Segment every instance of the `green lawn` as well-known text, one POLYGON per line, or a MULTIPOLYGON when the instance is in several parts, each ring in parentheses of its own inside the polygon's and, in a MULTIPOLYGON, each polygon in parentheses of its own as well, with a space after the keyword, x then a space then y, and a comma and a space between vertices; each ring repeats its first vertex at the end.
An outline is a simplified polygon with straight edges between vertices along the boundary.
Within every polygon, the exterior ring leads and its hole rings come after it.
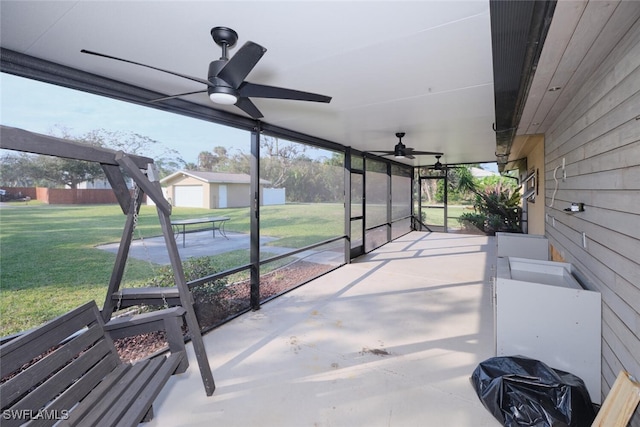
MULTIPOLYGON (((28 329, 89 300, 95 299, 101 307, 116 255, 96 249, 95 246, 120 240, 125 217, 117 205, 57 206, 32 203, 0 209, 0 336, 28 329)), ((343 212, 341 204, 292 204, 283 206, 261 207, 261 234, 279 238, 272 245, 291 247, 301 247, 343 234, 343 212)), ((174 208, 172 219, 222 215, 231 217, 226 227, 226 231, 249 232, 249 208, 211 210, 195 208, 174 208)), ((142 206, 135 238, 162 235, 155 208, 151 206, 142 206)), ((155 272, 148 262, 130 259, 126 270, 125 281, 134 285, 143 283, 155 272)), ((238 266, 239 253, 220 259, 219 270, 238 266)))
MULTIPOLYGON (((473 212, 473 206, 453 205, 448 205, 447 210, 448 219, 447 224, 449 228, 459 228, 460 224, 457 220, 462 213, 467 212, 473 212)), ((426 215, 426 225, 443 226, 444 224, 444 208, 429 208, 423 205, 422 212, 424 217, 426 215)))

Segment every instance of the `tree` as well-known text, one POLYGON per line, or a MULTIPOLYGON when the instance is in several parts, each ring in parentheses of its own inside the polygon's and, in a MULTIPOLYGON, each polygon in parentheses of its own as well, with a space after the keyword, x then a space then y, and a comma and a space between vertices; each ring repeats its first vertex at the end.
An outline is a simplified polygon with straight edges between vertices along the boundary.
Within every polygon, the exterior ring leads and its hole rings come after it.
POLYGON ((197 166, 197 170, 202 171, 214 171, 220 159, 213 152, 203 151, 198 154, 198 158, 197 160, 198 164, 197 166))
POLYGON ((421 180, 422 185, 421 186, 421 191, 422 195, 426 198, 427 204, 435 204, 436 200, 435 196, 437 192, 438 182, 440 182, 433 179, 428 179, 426 180, 421 180))
POLYGON ((63 158, 46 156, 38 156, 25 168, 24 173, 37 181, 46 181, 52 184, 52 186, 65 186, 72 189, 76 189, 79 183, 87 181, 92 182, 96 180, 105 178, 104 172, 98 163, 67 159, 63 158))
POLYGON ((186 168, 185 163, 180 159, 169 159, 161 158, 159 159, 155 159, 154 162, 158 171, 160 177, 165 177, 178 170, 186 168))
POLYGON ((34 156, 24 153, 18 153, 8 152, 0 158, 0 185, 4 187, 29 187, 34 186, 34 181, 32 177, 25 175, 25 171, 29 166, 34 156))
MULTIPOLYGON (((106 179, 100 164, 47 156, 22 154, 7 154, 0 159, 2 168, 2 185, 23 186, 39 185, 57 187, 65 186, 74 189, 82 182, 106 179)), ((143 135, 131 132, 109 131, 103 129, 90 131, 80 136, 74 136, 69 129, 62 127, 57 127, 50 133, 55 137, 96 146, 154 158, 154 162, 161 176, 165 176, 181 168, 184 162, 178 155, 176 151, 162 147, 159 142, 143 135)))
MULTIPOLYGON (((71 131, 67 128, 58 126, 53 130, 52 135, 61 138, 82 143, 106 148, 130 154, 145 156, 153 159, 161 177, 166 176, 184 167, 185 163, 176 150, 165 147, 161 142, 144 135, 135 132, 125 131, 113 131, 102 129, 92 130, 82 135, 73 135, 71 131)), ((101 179, 101 177, 93 179, 101 179)))
POLYGON ((239 150, 235 153, 231 154, 228 149, 222 146, 217 146, 211 151, 203 151, 198 156, 198 165, 191 163, 186 165, 186 169, 194 170, 216 172, 243 173, 250 174, 250 155, 244 153, 239 150))
MULTIPOLYGON (((260 163, 260 174, 262 178, 269 180, 274 188, 284 187, 296 163, 303 159, 303 154, 306 149, 305 145, 286 142, 282 144, 277 137, 267 136, 263 136, 260 141, 261 156, 260 163)), ((297 171, 297 178, 301 178, 305 171, 299 167, 297 171)))
POLYGON ((468 173, 461 174, 458 183, 458 189, 463 192, 472 192, 475 196, 474 213, 465 213, 460 216, 460 221, 465 224, 472 225, 484 232, 492 234, 497 231, 522 232, 521 216, 522 212, 520 195, 518 190, 509 178, 495 178, 489 177, 479 182, 475 181, 469 170, 468 173))

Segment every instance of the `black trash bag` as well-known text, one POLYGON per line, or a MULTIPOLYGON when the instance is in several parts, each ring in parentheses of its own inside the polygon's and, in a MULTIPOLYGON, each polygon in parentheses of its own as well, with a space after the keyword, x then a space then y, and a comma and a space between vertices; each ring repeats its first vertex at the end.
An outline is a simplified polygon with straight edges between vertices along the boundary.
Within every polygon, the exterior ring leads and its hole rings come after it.
POLYGON ((523 426, 540 427, 589 427, 595 418, 595 412, 584 382, 578 377, 572 374, 551 368, 540 361, 520 356, 515 357, 494 357, 481 362, 472 374, 471 380, 478 396, 484 405, 504 426, 511 427, 523 426))

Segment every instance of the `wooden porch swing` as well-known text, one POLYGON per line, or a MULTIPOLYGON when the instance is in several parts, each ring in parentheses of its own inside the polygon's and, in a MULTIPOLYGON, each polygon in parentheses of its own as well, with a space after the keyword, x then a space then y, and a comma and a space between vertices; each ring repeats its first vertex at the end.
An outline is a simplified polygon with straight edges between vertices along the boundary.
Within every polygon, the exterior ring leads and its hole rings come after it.
MULTIPOLYGON (((0 125, 0 146, 4 149, 100 163, 126 217, 125 225, 99 320, 110 340, 151 331, 168 316, 175 318, 184 314, 207 397, 211 396, 216 389, 194 308, 194 301, 185 277, 170 219, 172 209, 162 192, 153 159, 39 134, 0 125), (144 193, 155 203, 175 282, 175 288, 136 288, 120 289, 139 210, 144 193), (114 310, 140 304, 163 307, 166 314, 163 319, 163 310, 142 315, 137 318, 111 319, 114 310), (133 179, 138 189, 133 198, 125 182, 124 173, 133 179)), ((181 330, 176 338, 176 329, 172 326, 172 334, 167 329, 169 344, 180 339, 183 348, 184 341, 181 330)), ((8 348, 3 350, 3 365, 9 353, 8 348)), ((16 341, 26 337, 21 335, 16 341)), ((182 372, 187 366, 182 364, 182 372)))

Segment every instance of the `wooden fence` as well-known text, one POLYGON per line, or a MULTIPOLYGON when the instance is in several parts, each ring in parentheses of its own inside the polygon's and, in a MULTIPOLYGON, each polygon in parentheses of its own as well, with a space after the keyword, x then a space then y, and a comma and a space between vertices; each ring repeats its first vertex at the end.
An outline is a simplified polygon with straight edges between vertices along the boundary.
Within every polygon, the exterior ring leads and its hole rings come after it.
POLYGON ((37 200, 47 204, 113 204, 118 203, 116 196, 111 189, 59 189, 39 187, 4 187, 9 195, 9 200, 14 200, 21 199, 28 197, 32 200, 37 200))

